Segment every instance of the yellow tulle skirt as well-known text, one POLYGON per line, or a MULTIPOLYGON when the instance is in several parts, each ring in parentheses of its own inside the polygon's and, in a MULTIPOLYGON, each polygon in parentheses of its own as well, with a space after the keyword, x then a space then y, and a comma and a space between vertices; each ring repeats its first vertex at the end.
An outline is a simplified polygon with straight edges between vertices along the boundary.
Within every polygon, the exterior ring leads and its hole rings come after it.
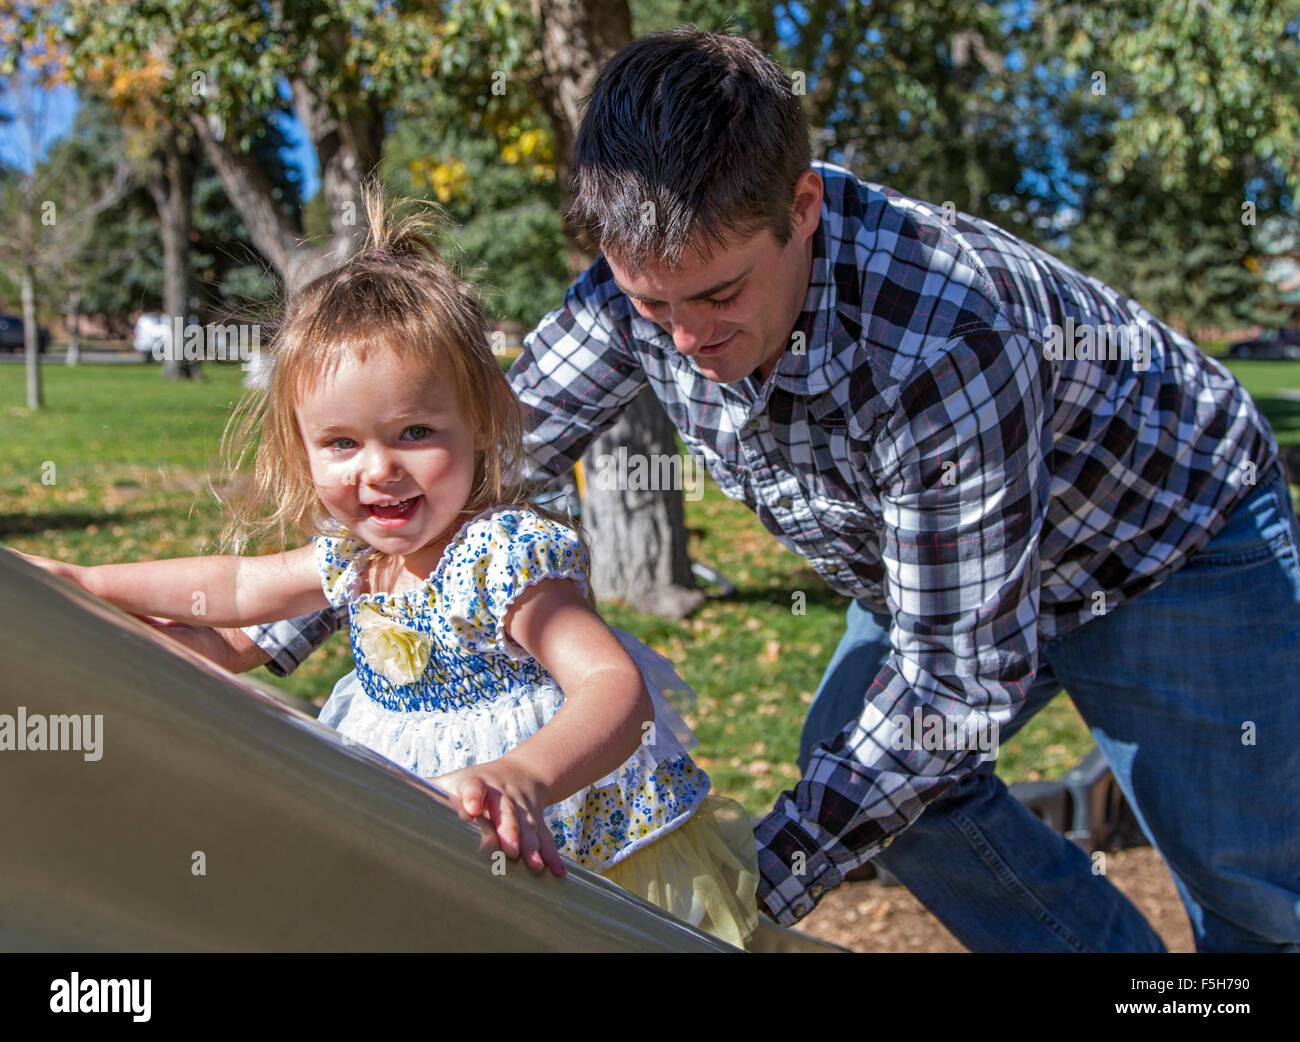
POLYGON ((603 877, 668 913, 738 947, 745 948, 758 926, 756 899, 758 871, 754 834, 744 809, 732 799, 708 795, 687 822, 606 870, 603 877))

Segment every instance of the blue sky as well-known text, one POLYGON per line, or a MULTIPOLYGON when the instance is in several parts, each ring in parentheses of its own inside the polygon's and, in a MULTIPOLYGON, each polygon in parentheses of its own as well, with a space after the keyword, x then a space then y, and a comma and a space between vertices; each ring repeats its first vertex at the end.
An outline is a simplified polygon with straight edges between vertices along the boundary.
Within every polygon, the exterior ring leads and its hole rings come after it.
POLYGON ((77 108, 76 92, 66 87, 50 90, 33 90, 18 84, 0 93, 0 110, 14 121, 0 124, 0 164, 30 173, 36 162, 43 157, 53 143, 70 132, 77 108))
MULTIPOLYGON (((29 93, 20 85, 0 93, 0 111, 18 117, 13 123, 0 124, 0 165, 30 172, 52 145, 71 131, 79 104, 75 91, 66 87, 29 93)), ((277 125, 292 146, 286 150, 286 161, 299 170, 305 199, 313 198, 319 187, 319 169, 316 155, 299 121, 289 113, 277 115, 277 125)), ((287 98, 288 88, 286 83, 280 92, 287 98)))

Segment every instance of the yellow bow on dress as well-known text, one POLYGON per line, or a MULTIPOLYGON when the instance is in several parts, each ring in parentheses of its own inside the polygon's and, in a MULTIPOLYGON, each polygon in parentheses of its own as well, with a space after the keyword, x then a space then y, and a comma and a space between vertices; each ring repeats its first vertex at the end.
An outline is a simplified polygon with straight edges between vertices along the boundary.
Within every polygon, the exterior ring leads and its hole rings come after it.
POLYGON ((358 643, 371 668, 398 686, 410 685, 423 674, 431 654, 432 640, 429 635, 412 629, 383 615, 371 603, 363 603, 355 612, 359 628, 358 643))

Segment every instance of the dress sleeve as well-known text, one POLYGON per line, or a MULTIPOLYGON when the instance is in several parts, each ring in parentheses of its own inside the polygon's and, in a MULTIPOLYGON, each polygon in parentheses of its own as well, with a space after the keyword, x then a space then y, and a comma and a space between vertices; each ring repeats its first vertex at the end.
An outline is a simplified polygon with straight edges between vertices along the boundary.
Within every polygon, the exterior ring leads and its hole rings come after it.
POLYGON ((346 606, 360 594, 365 561, 369 551, 369 545, 355 538, 356 537, 317 537, 315 541, 315 557, 325 595, 332 606, 338 608, 346 606))
POLYGON ((504 633, 504 621, 515 599, 527 588, 552 577, 573 580, 585 596, 588 592, 588 556, 577 534, 566 526, 525 510, 503 510, 470 525, 448 558, 441 585, 442 609, 448 636, 466 650, 479 653, 496 651, 515 661, 531 657, 504 633))

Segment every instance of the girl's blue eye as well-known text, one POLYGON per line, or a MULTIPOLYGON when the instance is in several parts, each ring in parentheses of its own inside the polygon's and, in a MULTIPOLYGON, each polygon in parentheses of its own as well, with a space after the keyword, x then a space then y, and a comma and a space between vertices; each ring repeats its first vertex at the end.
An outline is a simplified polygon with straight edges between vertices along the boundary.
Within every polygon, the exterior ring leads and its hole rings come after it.
POLYGON ((325 447, 335 449, 344 450, 355 447, 355 443, 352 439, 344 437, 340 437, 331 440, 325 443, 325 447))
POLYGON ((423 440, 433 435, 434 432, 432 428, 427 426, 413 426, 406 429, 403 435, 409 437, 409 440, 423 440))

